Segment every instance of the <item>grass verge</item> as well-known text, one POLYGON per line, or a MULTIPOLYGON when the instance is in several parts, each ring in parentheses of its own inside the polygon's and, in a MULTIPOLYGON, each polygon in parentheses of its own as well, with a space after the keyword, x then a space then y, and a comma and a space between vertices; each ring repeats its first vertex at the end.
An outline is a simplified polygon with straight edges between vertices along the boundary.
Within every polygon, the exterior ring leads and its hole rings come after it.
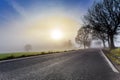
POLYGON ((34 56, 40 55, 51 54, 56 53, 67 52, 67 50, 63 51, 55 51, 41 52, 20 52, 12 53, 8 53, 0 54, 0 60, 5 60, 12 59, 25 57, 34 56))
POLYGON ((118 65, 120 65, 120 48, 116 49, 114 49, 110 51, 111 52, 106 55, 114 62, 118 65))

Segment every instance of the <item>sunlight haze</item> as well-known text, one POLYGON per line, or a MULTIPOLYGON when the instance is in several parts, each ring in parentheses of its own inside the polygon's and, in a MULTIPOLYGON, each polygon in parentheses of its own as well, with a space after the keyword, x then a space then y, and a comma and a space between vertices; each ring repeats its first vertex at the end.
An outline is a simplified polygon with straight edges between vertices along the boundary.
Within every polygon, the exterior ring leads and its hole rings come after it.
POLYGON ((83 1, 79 0, 69 0, 71 1, 65 0, 22 0, 2 0, 0 1, 4 3, 2 4, 0 4, 0 10, 1 8, 0 17, 0 39, 1 37, 0 44, 0 52, 9 52, 24 51, 24 47, 27 43, 28 44, 32 45, 33 49, 31 50, 36 51, 46 50, 51 50, 62 45, 63 43, 69 41, 70 39, 73 45, 74 43, 74 39, 77 33, 77 31, 80 27, 82 24, 81 19, 82 21, 82 16, 86 13, 87 9, 93 2, 92 0, 87 0, 83 1), (85 5, 87 6, 82 6, 85 5))

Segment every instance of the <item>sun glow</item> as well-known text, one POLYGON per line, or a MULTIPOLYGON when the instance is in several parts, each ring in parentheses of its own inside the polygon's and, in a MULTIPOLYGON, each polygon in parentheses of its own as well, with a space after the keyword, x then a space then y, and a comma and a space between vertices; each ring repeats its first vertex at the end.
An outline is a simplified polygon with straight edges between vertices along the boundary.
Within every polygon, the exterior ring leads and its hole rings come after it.
POLYGON ((63 34, 61 30, 59 29, 55 29, 51 31, 51 35, 52 39, 57 40, 59 40, 63 38, 63 34))

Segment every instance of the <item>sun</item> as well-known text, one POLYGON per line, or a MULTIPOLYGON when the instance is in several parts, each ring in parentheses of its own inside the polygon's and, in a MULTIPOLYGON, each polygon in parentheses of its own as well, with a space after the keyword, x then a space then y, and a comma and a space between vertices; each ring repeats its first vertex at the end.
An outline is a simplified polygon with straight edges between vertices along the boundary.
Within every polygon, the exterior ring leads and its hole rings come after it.
POLYGON ((51 35, 52 39, 57 40, 58 40, 62 39, 63 35, 62 31, 59 29, 54 29, 51 31, 51 35))

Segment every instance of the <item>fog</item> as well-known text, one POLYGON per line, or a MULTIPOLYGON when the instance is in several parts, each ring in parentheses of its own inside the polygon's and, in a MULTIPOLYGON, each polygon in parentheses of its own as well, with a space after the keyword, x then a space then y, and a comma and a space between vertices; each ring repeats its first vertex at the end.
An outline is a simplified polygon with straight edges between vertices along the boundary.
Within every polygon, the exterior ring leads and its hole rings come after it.
POLYGON ((64 0, 58 1, 49 1, 49 0, 45 2, 41 0, 37 2, 38 1, 32 2, 34 1, 29 2, 29 4, 24 3, 23 5, 24 1, 14 1, 6 0, 6 5, 5 3, 2 7, 2 11, 4 12, 0 12, 0 21, 2 21, 0 25, 0 53, 13 52, 23 52, 25 51, 24 47, 26 44, 30 44, 32 47, 32 51, 40 51, 60 49, 68 49, 75 48, 75 43, 74 39, 77 33, 77 30, 81 27, 82 23, 81 21, 83 16, 86 12, 88 7, 92 4, 93 1, 91 0, 87 3, 83 3, 87 5, 84 8, 81 1, 77 2, 75 2, 72 6, 71 3, 73 2, 67 2, 63 4, 64 0), (63 38, 59 40, 55 40, 51 38, 51 31, 55 29, 56 28, 57 28, 61 30, 63 35, 63 38), (72 46, 73 47, 64 47, 65 45, 70 39, 72 46), (6 10, 8 11, 3 11, 6 10))

